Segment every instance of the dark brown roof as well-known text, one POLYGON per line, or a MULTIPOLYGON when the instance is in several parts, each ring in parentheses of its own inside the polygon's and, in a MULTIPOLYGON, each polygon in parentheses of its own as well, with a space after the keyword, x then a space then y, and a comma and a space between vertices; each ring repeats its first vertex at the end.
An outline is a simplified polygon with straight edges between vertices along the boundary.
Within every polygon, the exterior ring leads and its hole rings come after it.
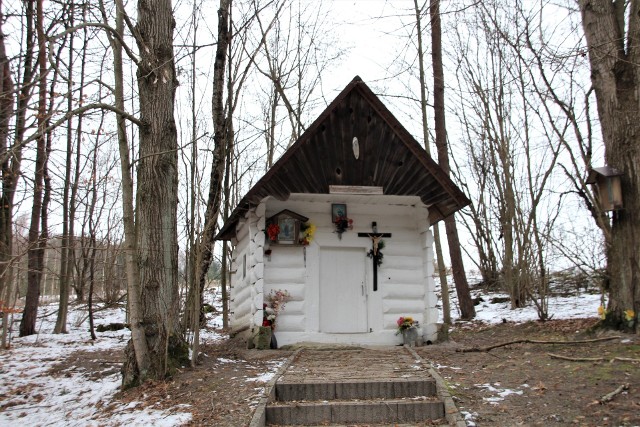
POLYGON ((356 76, 316 120, 249 191, 234 210, 215 238, 219 240, 226 240, 234 237, 236 224, 249 208, 258 204, 267 196, 272 196, 280 200, 286 200, 291 193, 329 193, 329 185, 370 186, 383 187, 384 195, 408 195, 419 196, 424 204, 429 207, 429 219, 432 224, 454 213, 470 203, 468 199, 360 78, 356 76), (355 159, 352 149, 353 137, 358 137, 360 149, 359 159, 355 159))

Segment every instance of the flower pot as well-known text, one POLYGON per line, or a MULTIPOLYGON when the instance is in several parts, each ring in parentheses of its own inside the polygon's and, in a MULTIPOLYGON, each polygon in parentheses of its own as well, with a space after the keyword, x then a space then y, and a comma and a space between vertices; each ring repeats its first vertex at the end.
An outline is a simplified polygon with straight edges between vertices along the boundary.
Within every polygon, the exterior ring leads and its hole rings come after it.
POLYGON ((254 338, 254 344, 256 349, 260 350, 271 349, 272 334, 272 330, 270 326, 262 326, 258 328, 258 332, 254 338))
POLYGON ((417 342, 418 336, 418 330, 416 327, 412 326, 410 327, 405 329, 404 328, 402 332, 403 340, 403 344, 406 346, 411 347, 415 347, 417 342))

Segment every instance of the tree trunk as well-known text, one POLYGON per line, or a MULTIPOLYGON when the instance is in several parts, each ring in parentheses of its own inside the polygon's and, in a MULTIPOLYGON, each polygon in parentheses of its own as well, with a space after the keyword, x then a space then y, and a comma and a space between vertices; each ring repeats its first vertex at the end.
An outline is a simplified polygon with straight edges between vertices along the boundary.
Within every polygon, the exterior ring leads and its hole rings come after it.
POLYGON ((28 236, 29 243, 28 256, 27 290, 23 315, 20 325, 20 336, 24 337, 35 333, 38 304, 40 293, 40 284, 42 272, 42 251, 39 244, 40 234, 40 225, 42 210, 46 153, 46 136, 44 132, 46 127, 47 103, 47 92, 46 83, 47 69, 46 42, 43 25, 43 0, 38 0, 36 4, 36 27, 38 43, 38 57, 39 75, 38 90, 39 94, 37 123, 38 127, 37 149, 35 165, 34 190, 30 224, 28 236))
MULTIPOLYGON (((126 348, 124 353, 130 357, 134 353, 135 361, 126 360, 123 369, 123 387, 134 386, 146 378, 150 362, 143 321, 141 297, 139 265, 136 261, 137 257, 135 221, 133 203, 133 181, 131 168, 130 151, 127 137, 125 117, 118 114, 116 118, 120 164, 122 179, 122 197, 124 240, 125 271, 127 279, 127 317, 131 330, 131 339, 126 348)), ((122 50, 122 45, 119 40, 124 36, 124 6, 122 0, 116 0, 116 22, 115 31, 121 38, 112 37, 108 31, 107 36, 113 50, 114 62, 114 78, 115 82, 114 99, 116 107, 121 111, 125 111, 122 50)), ((100 8, 106 25, 108 23, 103 1, 100 0, 100 8)), ((85 278, 83 273, 80 277, 85 278)))
MULTIPOLYGON (((69 256, 71 252, 70 247, 70 227, 73 222, 70 218, 70 208, 69 204, 71 181, 71 176, 73 149, 73 117, 70 117, 67 122, 65 179, 64 180, 62 210, 62 230, 60 254, 59 301, 59 305, 56 323, 54 329, 54 333, 67 333, 67 321, 70 286, 68 272, 71 271, 68 267, 71 263, 69 256)), ((73 69, 69 66, 67 81, 67 111, 73 111, 73 69)), ((74 46, 75 33, 72 32, 69 36, 68 59, 68 64, 73 64, 74 46)), ((69 21, 69 25, 73 27, 74 19, 74 3, 70 4, 69 21)))
MULTIPOLYGON (((214 238, 217 224, 220 214, 221 200, 227 149, 229 124, 225 116, 224 101, 224 92, 225 70, 229 45, 231 41, 230 22, 231 0, 220 0, 218 12, 218 39, 214 64, 212 107, 214 134, 213 163, 211 171, 208 196, 203 228, 196 247, 196 285, 194 289, 199 296, 204 289, 208 271, 212 261, 214 238)), ((227 105, 230 110, 231 105, 227 105)))
MULTIPOLYGON (((417 0, 414 0, 414 8, 416 15, 416 27, 418 46, 418 52, 419 70, 421 110, 422 125, 424 146, 426 151, 430 156, 429 135, 428 131, 427 110, 426 81, 424 66, 424 53, 422 39, 422 11, 419 6, 417 0)), ((432 228, 433 235, 436 252, 437 270, 441 288, 441 294, 443 310, 443 322, 446 324, 451 324, 450 304, 449 295, 449 286, 447 280, 445 262, 443 256, 439 226, 438 224, 434 224, 432 228)))
MULTIPOLYGON (((11 263, 13 247, 12 218, 12 204, 6 195, 10 188, 12 193, 16 188, 11 185, 15 180, 6 180, 5 176, 6 165, 2 164, 2 191, 0 199, 0 306, 4 300, 7 307, 9 306, 10 290, 13 277, 11 263)), ((5 38, 2 28, 4 17, 2 10, 2 0, 0 0, 0 154, 5 154, 7 150, 9 131, 9 124, 13 115, 14 87, 5 47, 5 38)), ((7 345, 9 315, 2 316, 1 349, 5 349, 7 345)))
POLYGON ((640 102, 637 95, 640 90, 640 30, 640 1, 606 0, 579 0, 591 68, 591 77, 596 96, 605 149, 605 158, 608 165, 622 172, 621 178, 624 208, 613 213, 611 232, 611 238, 606 241, 609 303, 604 323, 618 329, 640 332, 638 317, 640 310, 640 256, 638 242, 640 235, 640 183, 640 123, 640 102), (624 31, 628 17, 628 29, 624 31))
MULTIPOLYGON (((439 8, 440 0, 430 0, 430 11, 432 31, 432 55, 434 78, 434 100, 435 138, 439 164, 446 174, 450 174, 445 116, 444 89, 444 77, 441 40, 441 24, 439 8)), ((466 277, 454 215, 445 218, 445 228, 448 242, 454 281, 456 288, 462 319, 473 319, 476 314, 466 277)))
MULTIPOLYGON (((97 339, 94 328, 94 321, 93 298, 95 286, 95 270, 96 248, 97 245, 96 238, 95 210, 97 202, 97 182, 94 182, 93 188, 90 191, 91 196, 88 208, 89 225, 88 229, 89 233, 90 250, 89 261, 89 285, 87 302, 89 319, 89 328, 92 341, 97 339)), ((91 176, 96 177, 97 175, 98 151, 98 145, 97 143, 93 151, 91 176)))
POLYGON ((123 368, 123 387, 138 385, 148 379, 160 380, 171 374, 176 367, 188 364, 188 351, 180 333, 177 318, 179 310, 178 286, 177 203, 178 176, 177 161, 177 132, 174 116, 175 91, 177 86, 173 49, 173 32, 175 25, 170 0, 138 0, 138 20, 135 30, 136 39, 140 54, 137 76, 141 120, 137 177, 136 230, 136 259, 139 270, 139 284, 134 284, 134 288, 140 288, 139 307, 134 307, 134 300, 130 301, 132 311, 139 310, 142 318, 135 320, 143 330, 146 347, 141 349, 148 358, 146 366, 138 366, 138 347, 132 337, 127 347, 125 364, 123 368))

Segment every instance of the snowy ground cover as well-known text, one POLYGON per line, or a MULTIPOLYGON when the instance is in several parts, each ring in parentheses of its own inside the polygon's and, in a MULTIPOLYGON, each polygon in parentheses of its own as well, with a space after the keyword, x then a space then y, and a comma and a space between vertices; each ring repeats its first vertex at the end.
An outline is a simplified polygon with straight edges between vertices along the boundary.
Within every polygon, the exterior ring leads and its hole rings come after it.
MULTIPOLYGON (((514 310, 510 306, 510 302, 491 303, 492 298, 507 298, 505 293, 489 293, 482 289, 474 289, 472 285, 471 295, 474 300, 478 298, 479 304, 475 306, 476 314, 474 321, 488 323, 498 323, 506 321, 519 323, 538 320, 538 315, 535 305, 529 301, 528 306, 514 310)), ((592 292, 582 292, 571 295, 564 293, 551 295, 548 300, 548 312, 552 319, 568 319, 594 317, 598 315, 598 308, 601 304, 601 294, 592 292)), ((459 318, 458 302, 454 284, 450 282, 449 287, 451 314, 453 319, 459 318)), ((436 280, 436 292, 439 301, 438 308, 440 309, 438 322, 443 323, 443 314, 441 308, 441 292, 438 280, 436 280)), ((474 283, 474 279, 469 279, 470 283, 474 283)))
MULTIPOLYGON (((123 351, 130 335, 129 329, 98 333, 96 342, 91 340, 86 308, 71 308, 69 334, 52 334, 56 319, 57 303, 39 307, 38 334, 24 338, 12 337, 10 351, 0 352, 0 426, 18 425, 33 426, 177 426, 189 421, 191 416, 186 407, 178 403, 168 410, 158 410, 151 408, 138 409, 138 402, 116 405, 113 397, 119 390, 121 383, 119 365, 107 365, 104 369, 109 372, 100 379, 91 378, 95 372, 89 372, 81 367, 74 366, 63 371, 54 367, 74 352, 95 352, 98 359, 101 351, 123 351), (103 411, 108 405, 110 411, 103 411)), ((95 312, 95 325, 125 322, 124 309, 115 308, 95 312)), ((228 337, 208 328, 201 331, 201 343, 211 343, 228 337)), ((260 373, 255 377, 246 380, 264 384, 274 375, 280 365, 274 364, 269 372, 260 373)), ((207 324, 221 326, 221 318, 211 317, 207 324)), ((14 334, 19 324, 14 321, 14 334)))
MULTIPOLYGON (((181 424, 189 420, 190 414, 177 408, 170 413, 151 409, 135 410, 131 405, 116 407, 108 419, 102 418, 101 408, 111 404, 113 395, 118 391, 121 381, 120 374, 116 372, 97 380, 89 378, 91 373, 75 367, 54 375, 50 373, 56 364, 75 351, 98 352, 103 350, 124 349, 130 334, 128 329, 99 333, 96 341, 91 340, 86 311, 81 309, 72 311, 68 334, 52 334, 57 304, 40 307, 39 334, 21 338, 13 337, 11 341, 12 347, 10 351, 0 352, 0 394, 2 405, 0 412, 0 425, 59 426, 142 425, 168 426, 181 424)), ((124 312, 121 308, 98 311, 95 315, 95 324, 124 323, 124 312)), ((110 366, 105 369, 114 370, 110 366)))

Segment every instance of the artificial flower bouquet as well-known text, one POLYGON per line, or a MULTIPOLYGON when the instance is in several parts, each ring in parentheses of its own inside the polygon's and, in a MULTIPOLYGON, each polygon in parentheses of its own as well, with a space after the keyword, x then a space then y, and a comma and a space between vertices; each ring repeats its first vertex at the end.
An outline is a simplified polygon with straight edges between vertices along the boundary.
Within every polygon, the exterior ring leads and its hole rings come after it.
POLYGON ((290 299, 291 298, 289 292, 285 290, 271 290, 267 297, 267 302, 263 304, 263 322, 262 326, 270 326, 275 331, 276 319, 279 313, 290 299))
POLYGON ((413 319, 413 318, 409 316, 403 317, 405 316, 401 316, 397 321, 397 330, 396 335, 402 334, 403 332, 404 331, 412 327, 416 323, 413 319))

